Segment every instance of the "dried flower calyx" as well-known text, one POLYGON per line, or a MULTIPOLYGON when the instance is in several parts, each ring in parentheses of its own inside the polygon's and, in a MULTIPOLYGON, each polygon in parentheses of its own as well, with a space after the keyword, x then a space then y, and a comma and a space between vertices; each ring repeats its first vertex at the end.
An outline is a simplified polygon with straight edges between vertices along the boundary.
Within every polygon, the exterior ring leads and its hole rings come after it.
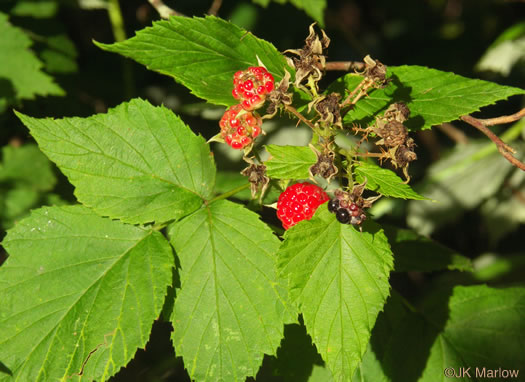
POLYGON ((364 59, 365 67, 364 76, 374 82, 376 86, 382 87, 387 84, 386 78, 387 70, 386 66, 379 61, 372 59, 368 54, 364 59))
POLYGON ((371 130, 380 138, 375 144, 385 147, 384 155, 383 159, 390 159, 394 168, 401 168, 407 180, 410 178, 407 171, 409 163, 417 159, 416 153, 414 152, 415 144, 413 139, 409 137, 408 130, 403 123, 409 118, 410 111, 405 104, 399 102, 391 105, 382 117, 376 119, 375 125, 371 130))
POLYGON ((338 173, 338 168, 334 165, 335 154, 332 150, 326 149, 321 153, 312 146, 310 144, 310 148, 314 151, 317 156, 317 162, 309 168, 309 172, 312 178, 315 176, 320 176, 330 182, 333 177, 338 173))
POLYGON ((248 167, 241 171, 241 175, 248 177, 250 184, 251 195, 254 199, 259 189, 261 192, 261 198, 267 188, 270 180, 266 175, 266 166, 261 164, 257 164, 251 163, 248 167))
POLYGON ((321 38, 314 30, 315 23, 309 26, 310 33, 306 39, 304 47, 301 49, 294 49, 286 50, 285 53, 289 53, 298 57, 288 58, 289 63, 296 69, 296 76, 294 85, 298 87, 304 88, 301 84, 306 78, 309 83, 311 81, 317 92, 317 82, 321 79, 326 63, 326 59, 323 53, 325 49, 329 46, 330 40, 322 29, 321 32, 321 38))
POLYGON ((309 105, 309 110, 313 106, 314 109, 319 116, 318 123, 324 126, 328 127, 335 126, 342 129, 343 127, 342 122, 342 118, 340 108, 340 102, 341 96, 336 93, 332 93, 327 95, 318 97, 311 103, 309 105))
POLYGON ((266 115, 262 118, 270 118, 274 116, 277 112, 280 105, 291 105, 292 103, 293 93, 287 93, 290 83, 290 78, 291 76, 289 72, 285 71, 285 74, 281 81, 277 84, 274 90, 268 94, 266 99, 270 102, 266 110, 266 115))

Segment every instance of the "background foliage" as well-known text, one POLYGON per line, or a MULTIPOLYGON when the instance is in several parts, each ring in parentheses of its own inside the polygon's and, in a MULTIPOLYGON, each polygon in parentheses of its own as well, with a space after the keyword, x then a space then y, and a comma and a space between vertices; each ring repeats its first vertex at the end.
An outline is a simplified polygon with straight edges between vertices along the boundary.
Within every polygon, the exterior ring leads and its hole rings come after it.
MULTIPOLYGON (((476 334, 479 343, 462 343, 462 334, 477 329, 463 323, 481 316, 480 326, 489 330, 492 323, 504 320, 516 323, 523 317, 523 289, 517 288, 503 299, 498 290, 476 284, 486 283, 498 287, 522 284, 525 267, 523 239, 525 232, 525 177, 498 154, 493 144, 466 125, 454 122, 463 134, 453 140, 439 128, 415 133, 419 160, 410 169, 416 191, 437 203, 388 199, 377 204, 372 213, 384 226, 394 252, 413 253, 430 239, 396 227, 408 227, 435 240, 436 251, 446 251, 449 260, 434 264, 430 254, 424 269, 403 273, 422 261, 407 256, 396 260, 390 280, 394 290, 378 320, 362 364, 373 365, 381 359, 384 375, 355 375, 370 380, 414 380, 423 370, 428 357, 425 379, 442 374, 441 364, 458 356, 472 363, 485 362, 487 367, 513 367, 521 350, 508 345, 519 333, 502 333, 493 345, 499 354, 489 362, 472 357, 473 351, 495 337, 476 334), (406 354, 401 354, 407 340, 412 346, 414 365, 402 367, 406 354), (448 345, 441 349, 429 346, 441 337, 448 345), (408 308, 417 305, 424 314, 416 314, 408 308), (475 296, 484 299, 486 306, 476 304, 475 296), (498 310, 511 310, 508 315, 499 315, 498 310)), ((70 184, 41 152, 11 109, 33 117, 85 117, 106 111, 134 97, 142 97, 154 105, 163 104, 182 118, 174 124, 184 124, 207 139, 215 135, 222 108, 203 103, 183 86, 132 61, 98 48, 92 41, 109 44, 124 37, 116 28, 114 1, 45 0, 40 2, 7 0, 0 3, 0 137, 3 145, 0 172, 0 208, 2 228, 8 229, 40 205, 65 205, 75 201, 70 184)), ((225 1, 218 15, 266 40, 282 50, 301 46, 313 17, 323 26, 332 40, 328 60, 361 60, 367 53, 389 65, 405 84, 411 80, 403 77, 403 65, 420 65, 520 88, 525 84, 523 3, 498 1, 472 2, 445 0, 391 2, 387 1, 301 1, 225 1)), ((285 338, 275 357, 266 357, 256 380, 326 381, 324 364, 302 325, 292 324, 285 327, 285 338)), ((167 321, 156 323, 146 351, 140 350, 128 366, 116 375, 113 380, 189 380, 179 357, 175 359, 169 337, 170 327, 167 321)), ((165 270, 168 257, 163 243, 135 228, 123 233, 108 222, 103 234, 147 247, 159 255, 147 266, 159 273, 158 286, 145 282, 142 275, 132 275, 134 282, 149 288, 162 288, 171 283, 165 270)), ((310 132, 295 128, 293 120, 265 123, 268 134, 264 140, 273 156, 269 170, 276 177, 291 177, 279 163, 279 148, 271 144, 306 144, 310 132)), ((215 192, 220 193, 241 184, 239 156, 220 145, 213 145, 217 167, 215 192)), ((121 2, 125 31, 129 38, 159 17, 146 1, 128 0, 121 2)), ((183 78, 182 83, 195 85, 194 94, 226 106, 234 101, 222 96, 221 87, 228 86, 232 73, 224 72, 209 86, 198 88, 195 77, 183 78)), ((107 264, 106 278, 87 280, 70 295, 85 291, 85 285, 110 282, 113 272, 120 272, 128 252, 116 245, 107 264)), ((513 113, 524 105, 522 96, 516 96, 485 109, 475 116, 490 117, 513 113)), ((209 0, 165 2, 184 14, 201 16, 209 9, 209 0)), ((78 207, 63 207, 55 221, 88 222, 97 217, 78 207)), ((291 277, 307 292, 300 301, 305 306, 303 319, 307 325, 320 302, 313 299, 299 272, 291 277)), ((500 132, 523 154, 523 121, 500 132)), ((60 122, 46 121, 34 135, 45 153, 46 127, 61 128, 67 137, 76 124, 56 127, 60 122)), ((97 204, 101 197, 91 181, 76 191, 78 199, 97 204)), ((126 210, 105 210, 132 223, 161 218, 145 210, 143 216, 130 216, 126 210)), ((170 234, 182 235, 205 218, 197 214, 190 221, 170 227, 170 234)), ((290 230, 290 255, 298 252, 307 257, 299 233, 290 230)), ((173 242, 183 263, 191 261, 192 242, 173 242)), ((432 97, 442 123, 452 107, 461 108, 461 101, 446 105, 432 97)), ((157 317, 163 301, 150 301, 144 312, 147 317, 157 317)), ((182 333, 172 334, 176 351, 189 351, 182 333)), ((229 201, 216 205, 214 213, 222 219, 235 219, 227 214, 229 201)), ((347 242, 371 240, 350 230, 341 233, 347 242)), ((268 67, 278 64, 279 57, 269 48, 267 57, 260 57, 268 67)), ((317 253, 329 270, 337 252, 317 253)), ((358 168, 358 175, 371 178, 378 169, 367 165, 358 168)), ((134 122, 133 110, 115 110, 119 118, 134 122)), ((150 59, 144 64, 169 75, 171 70, 150 59)), ((261 211, 264 219, 274 225, 280 225, 270 209, 261 211)), ((184 318, 191 306, 181 303, 172 310, 184 318)), ((198 31, 197 22, 187 19, 179 29, 198 31)), ((87 302, 62 301, 62 309, 75 309, 87 302)), ((309 166, 299 160, 291 170, 306 174, 309 166)), ((412 190, 396 190, 402 198, 419 198, 412 190)), ((201 232, 203 238, 221 231, 220 224, 201 232)), ((32 215, 33 223, 47 224, 47 215, 32 215)), ((436 85, 427 74, 420 90, 436 85)), ((212 190, 195 187, 192 191, 211 197, 212 190)), ((182 275, 179 283, 191 285, 192 274, 182 275)), ((143 348, 148 337, 128 339, 143 348)), ((363 111, 356 108, 347 118, 360 119, 363 111)), ((322 215, 308 225, 310 231, 326 217, 322 215)), ((193 301, 194 293, 189 289, 181 301, 193 301)), ((342 73, 328 73, 324 86, 342 73)), ((370 98, 367 108, 378 107, 379 99, 370 98)), ((338 363, 319 348, 326 363, 338 363)), ((203 178, 208 179, 213 171, 204 165, 203 178)), ((377 296, 385 294, 385 285, 378 283, 377 296)), ((194 135, 181 133, 188 142, 198 140, 194 135)), ((173 179, 174 184, 187 185, 187 179, 173 179)), ((284 270, 293 259, 289 256, 280 266, 284 270)), ((46 153, 60 164, 59 153, 46 153)), ((198 155, 206 162, 207 154, 201 147, 198 155)), ((362 306, 375 310, 373 299, 362 306)), ((192 198, 189 194, 184 205, 191 209, 192 198)), ((235 264, 236 258, 224 258, 225 264, 235 264)), ((125 308, 126 289, 119 291, 125 308)), ((327 236, 318 238, 325 244, 334 238, 327 236)), ((366 278, 352 266, 346 270, 366 278)), ((238 194, 238 200, 248 200, 248 194, 238 194)), ((125 360, 133 358, 117 347, 125 360)), ((217 242, 218 251, 230 242, 217 242)), ((211 255, 207 249, 200 249, 204 258, 211 255)), ((261 340, 259 349, 272 348, 261 340)), ((273 202, 277 195, 269 194, 266 201, 273 202)), ((268 247, 278 245, 268 236, 268 247)), ((252 49, 264 49, 254 40, 252 49)), ((272 326, 273 316, 263 326, 272 326)), ((479 88, 480 100, 486 89, 479 88)), ((55 243, 46 251, 63 245, 55 243)), ((182 189, 176 200, 186 195, 182 189)), ((116 190, 127 187, 116 183, 116 190)), ((171 204, 170 194, 163 201, 171 204)), ((338 313, 336 307, 326 315, 338 313)), ((251 54, 238 51, 239 57, 251 54)), ((381 244, 376 253, 381 258, 381 244)), ((376 272, 381 278, 385 269, 376 272)))

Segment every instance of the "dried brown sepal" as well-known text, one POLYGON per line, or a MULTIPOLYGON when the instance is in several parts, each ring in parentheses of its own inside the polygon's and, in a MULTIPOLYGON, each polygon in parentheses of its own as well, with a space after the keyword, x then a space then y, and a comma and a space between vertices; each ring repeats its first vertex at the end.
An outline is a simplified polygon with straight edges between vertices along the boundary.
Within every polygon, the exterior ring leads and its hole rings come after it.
POLYGON ((267 101, 269 101, 269 104, 266 110, 266 114, 261 118, 266 119, 272 118, 276 114, 278 110, 281 105, 291 105, 293 98, 293 94, 287 92, 290 84, 290 80, 291 76, 289 72, 285 71, 285 74, 282 80, 277 85, 274 90, 267 95, 267 101))
POLYGON ((397 149, 395 155, 395 159, 397 166, 402 168, 408 166, 409 163, 417 159, 417 154, 413 151, 415 144, 412 138, 409 138, 405 145, 400 145, 397 149))
POLYGON ((343 128, 342 122, 342 118, 339 104, 341 97, 338 93, 332 93, 325 96, 318 97, 313 101, 309 105, 309 111, 311 110, 312 106, 316 112, 320 117, 318 122, 323 126, 330 127, 335 126, 341 129, 343 128))
POLYGON ((399 146, 404 144, 408 138, 408 130, 402 123, 395 120, 386 122, 382 119, 376 122, 376 126, 373 130, 381 139, 376 142, 376 144, 385 146, 389 148, 399 146))
POLYGON ((251 195, 254 199, 259 191, 261 191, 261 200, 269 184, 270 179, 266 175, 266 166, 261 164, 257 164, 251 163, 248 167, 241 171, 241 175, 248 177, 250 184, 251 195))
POLYGON ((386 77, 387 69, 385 65, 378 60, 373 60, 368 54, 364 59, 365 65, 364 76, 369 79, 372 80, 376 87, 384 87, 386 84, 386 77))
POLYGON ((389 150, 389 156, 391 160, 392 164, 395 168, 401 168, 405 177, 407 184, 410 180, 410 177, 408 173, 408 167, 411 162, 417 160, 417 155, 414 151, 415 146, 416 146, 412 138, 408 138, 404 144, 393 148, 389 150))
POLYGON ((332 151, 327 149, 322 153, 317 150, 312 146, 310 144, 310 148, 314 151, 317 156, 317 162, 309 168, 309 172, 311 177, 320 176, 330 182, 333 177, 338 173, 338 168, 334 165, 335 153, 332 151))
POLYGON ((367 95, 370 89, 379 88, 384 88, 388 81, 386 77, 387 71, 385 65, 378 60, 374 60, 368 54, 364 59, 365 67, 364 71, 358 73, 364 77, 357 87, 349 93, 345 100, 340 105, 341 109, 345 108, 348 106, 355 105, 359 100, 367 95))
POLYGON ((411 162, 417 159, 416 153, 414 152, 415 144, 413 139, 409 137, 408 130, 403 123, 407 120, 410 114, 409 108, 402 102, 391 104, 383 116, 377 118, 374 126, 363 129, 367 137, 370 132, 375 133, 380 139, 374 143, 380 146, 382 153, 380 159, 383 160, 388 159, 396 169, 401 167, 407 183, 410 178, 408 174, 408 167, 411 162))
POLYGON ((410 110, 406 104, 401 102, 397 102, 390 105, 387 109, 384 114, 384 118, 389 121, 395 120, 401 123, 406 121, 410 115, 410 110))
POLYGON ((305 41, 305 46, 301 49, 289 49, 284 52, 297 56, 298 57, 288 58, 288 62, 296 69, 296 73, 294 85, 297 87, 305 89, 302 83, 306 78, 312 81, 312 85, 317 89, 317 82, 321 79, 326 63, 326 59, 323 53, 325 49, 329 46, 330 40, 322 29, 321 32, 321 37, 315 32, 314 28, 315 22, 309 26, 309 34, 305 41))

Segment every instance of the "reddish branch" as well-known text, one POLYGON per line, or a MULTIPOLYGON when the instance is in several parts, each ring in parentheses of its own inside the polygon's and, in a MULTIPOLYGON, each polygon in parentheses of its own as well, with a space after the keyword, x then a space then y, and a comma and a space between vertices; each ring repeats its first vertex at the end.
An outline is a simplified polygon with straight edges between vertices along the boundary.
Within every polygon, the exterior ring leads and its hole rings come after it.
POLYGON ((325 70, 328 71, 345 71, 356 70, 360 71, 365 69, 365 64, 364 62, 352 61, 336 61, 332 62, 327 62, 325 65, 325 70))
POLYGON ((509 123, 514 122, 524 117, 525 117, 525 108, 524 108, 518 112, 508 116, 503 116, 495 118, 487 119, 479 119, 479 121, 481 121, 483 125, 488 126, 493 126, 493 125, 509 123))
POLYGON ((213 0, 213 1, 208 11, 208 14, 213 15, 217 15, 220 8, 222 4, 222 0, 213 0))
POLYGON ((495 143, 499 151, 510 163, 524 171, 525 171, 525 164, 513 156, 516 152, 515 150, 504 142, 486 126, 503 123, 508 123, 516 121, 525 116, 525 109, 522 109, 521 111, 510 116, 505 116, 489 119, 478 119, 471 116, 470 115, 462 116, 461 119, 479 130, 495 143))

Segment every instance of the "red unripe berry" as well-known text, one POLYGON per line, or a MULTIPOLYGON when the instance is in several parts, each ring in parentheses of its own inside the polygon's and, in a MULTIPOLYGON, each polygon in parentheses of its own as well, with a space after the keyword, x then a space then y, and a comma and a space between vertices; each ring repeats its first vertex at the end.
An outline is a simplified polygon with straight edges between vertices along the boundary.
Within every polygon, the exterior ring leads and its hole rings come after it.
POLYGON ((328 195, 319 187, 313 184, 305 182, 306 183, 298 183, 288 187, 278 198, 277 207, 277 216, 281 221, 285 229, 287 229, 301 221, 311 219, 318 207, 329 200, 328 195))
POLYGON ((253 139, 259 135, 261 131, 262 119, 254 112, 243 110, 242 105, 234 105, 225 112, 219 123, 221 130, 221 136, 228 145, 235 149, 241 149, 252 143, 253 139))
POLYGON ((242 107, 246 110, 250 111, 262 107, 266 99, 266 95, 274 89, 274 77, 263 67, 250 67, 243 71, 239 71, 235 73, 233 82, 234 84, 234 90, 231 92, 234 98, 241 101, 242 107), (253 98, 256 96, 260 98, 253 98))

